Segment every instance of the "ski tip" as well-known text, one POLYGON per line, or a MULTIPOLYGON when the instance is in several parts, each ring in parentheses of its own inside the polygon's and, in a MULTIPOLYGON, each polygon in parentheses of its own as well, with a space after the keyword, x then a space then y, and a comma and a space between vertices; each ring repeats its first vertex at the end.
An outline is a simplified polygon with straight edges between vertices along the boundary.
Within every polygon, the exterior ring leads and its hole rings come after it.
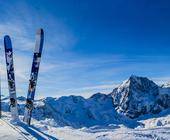
POLYGON ((37 34, 43 35, 44 33, 43 29, 41 28, 37 30, 37 34))
POLYGON ((4 38, 4 42, 5 48, 11 48, 12 47, 11 44, 11 40, 9 35, 5 35, 4 38))
POLYGON ((10 40, 10 36, 9 35, 5 35, 4 37, 4 41, 6 41, 10 40))

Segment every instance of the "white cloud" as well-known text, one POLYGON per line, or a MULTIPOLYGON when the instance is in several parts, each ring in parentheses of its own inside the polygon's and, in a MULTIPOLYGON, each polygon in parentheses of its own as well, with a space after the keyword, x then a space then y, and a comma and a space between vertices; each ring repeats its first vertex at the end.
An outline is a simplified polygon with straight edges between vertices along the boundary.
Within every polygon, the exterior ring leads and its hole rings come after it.
POLYGON ((3 35, 1 38, 1 42, 3 42, 3 37, 3 36, 7 35, 10 35, 12 41, 13 47, 14 48, 18 50, 25 51, 29 50, 33 50, 34 46, 34 44, 35 44, 33 40, 32 40, 28 37, 29 35, 26 31, 26 29, 22 26, 18 25, 17 23, 9 22, 7 23, 0 23, 0 34, 3 35))
POLYGON ((80 95, 87 98, 94 94, 99 92, 102 93, 107 94, 111 93, 113 89, 119 85, 120 84, 110 84, 106 85, 98 85, 83 87, 77 88, 65 89, 64 91, 64 89, 60 91, 56 91, 57 95, 57 97, 61 96, 63 96, 63 92, 65 96, 66 95, 80 95), (62 95, 61 94, 62 92, 62 95))
MULTIPOLYGON (((12 42, 14 54, 14 62, 15 76, 17 87, 17 91, 20 91, 24 92, 28 90, 24 87, 28 85, 32 62, 32 57, 33 51, 35 44, 35 33, 38 27, 43 27, 45 31, 44 51, 50 52, 52 50, 53 52, 59 50, 68 49, 75 44, 77 40, 70 30, 64 24, 54 17, 48 14, 43 14, 36 9, 27 5, 25 2, 16 3, 12 4, 3 3, 3 13, 4 14, 0 13, 0 46, 4 46, 3 41, 3 35, 10 35, 12 42)), ((51 54, 44 53, 43 56, 47 60, 43 59, 40 66, 40 72, 44 74, 40 75, 43 77, 51 73, 46 73, 54 69, 58 66, 50 62, 49 58, 51 54)), ((0 57, 0 68, 2 83, 2 88, 5 89, 3 92, 7 92, 7 85, 6 70, 4 52, 4 47, 0 53, 4 57, 0 57)), ((41 78, 41 80, 46 80, 45 78, 41 78)), ((51 59, 54 59, 55 55, 54 57, 51 59)))

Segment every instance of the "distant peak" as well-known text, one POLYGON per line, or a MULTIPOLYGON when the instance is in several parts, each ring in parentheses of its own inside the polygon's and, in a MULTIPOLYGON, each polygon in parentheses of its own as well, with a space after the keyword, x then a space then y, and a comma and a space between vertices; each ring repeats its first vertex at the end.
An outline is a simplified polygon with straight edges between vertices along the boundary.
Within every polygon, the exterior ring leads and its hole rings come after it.
POLYGON ((92 95, 90 98, 98 98, 104 95, 105 94, 103 94, 99 92, 97 93, 92 95))
POLYGON ((133 74, 129 77, 131 78, 135 78, 140 77, 133 74))
POLYGON ((146 83, 150 84, 151 85, 155 85, 155 83, 147 78, 148 77, 144 77, 133 75, 132 75, 129 77, 130 78, 124 81, 123 82, 123 83, 118 86, 118 89, 127 88, 130 86, 132 87, 136 87, 138 85, 146 85, 146 83))
POLYGON ((129 79, 138 79, 145 78, 147 77, 143 77, 135 75, 131 75, 129 79))
POLYGON ((137 81, 146 79, 144 80, 150 80, 146 77, 144 77, 133 75, 131 75, 129 79, 131 81, 132 80, 137 81))

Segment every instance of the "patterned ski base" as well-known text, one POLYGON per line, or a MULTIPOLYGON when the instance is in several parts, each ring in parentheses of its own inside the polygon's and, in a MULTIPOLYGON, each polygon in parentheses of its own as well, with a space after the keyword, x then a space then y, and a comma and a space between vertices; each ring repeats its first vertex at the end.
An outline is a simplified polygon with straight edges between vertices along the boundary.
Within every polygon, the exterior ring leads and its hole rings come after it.
POLYGON ((36 34, 36 43, 34 53, 32 66, 30 78, 29 82, 29 86, 28 90, 27 99, 25 107, 24 117, 23 121, 30 125, 31 120, 31 116, 33 108, 33 104, 35 93, 36 86, 37 82, 39 67, 40 63, 42 50, 43 46, 44 37, 44 33, 42 29, 39 29, 36 34))
POLYGON ((8 84, 9 90, 10 104, 10 108, 12 119, 13 120, 19 120, 18 114, 17 101, 16 95, 15 80, 14 70, 13 59, 13 52, 12 47, 11 40, 9 36, 5 36, 4 39, 5 54, 6 62, 7 72, 8 84))

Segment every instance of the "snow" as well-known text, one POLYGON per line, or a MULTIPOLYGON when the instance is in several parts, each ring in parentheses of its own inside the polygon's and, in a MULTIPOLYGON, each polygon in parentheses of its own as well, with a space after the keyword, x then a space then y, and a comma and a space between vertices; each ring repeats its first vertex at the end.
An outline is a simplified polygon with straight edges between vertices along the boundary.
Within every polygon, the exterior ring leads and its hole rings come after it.
POLYGON ((12 139, 10 140, 14 139, 12 140, 17 139, 22 139, 22 135, 21 135, 16 131, 12 128, 6 123, 2 120, 0 118, 0 139, 4 140, 8 140, 12 139))
MULTIPOLYGON (((24 135, 25 136, 30 139, 46 139, 53 140, 57 139, 62 140, 95 140, 119 140, 123 139, 130 140, 154 140, 152 139, 158 140, 156 139, 163 140, 168 140, 170 137, 170 109, 163 112, 159 114, 154 116, 144 115, 137 119, 136 120, 136 121, 140 121, 143 125, 139 125, 132 129, 125 126, 121 124, 117 125, 118 124, 111 124, 107 126, 101 126, 83 127, 78 129, 71 127, 68 126, 62 127, 49 124, 49 120, 39 121, 38 121, 34 119, 32 121, 33 125, 29 127, 28 126, 19 124, 17 127, 21 130, 19 132, 9 126, 4 122, 0 119, 0 139, 5 139, 5 138, 9 140, 12 139, 24 139, 24 135)), ((9 117, 9 113, 2 113, 4 114, 3 119, 4 120, 9 122, 10 118, 9 117)), ((22 116, 19 117, 22 119, 22 116)))
POLYGON ((170 82, 166 83, 162 85, 161 86, 161 87, 166 88, 170 88, 170 82))
POLYGON ((166 140, 170 139, 170 105, 169 95, 170 91, 169 88, 161 87, 158 86, 153 82, 146 78, 138 77, 133 75, 126 81, 115 89, 113 90, 112 94, 107 95, 99 93, 94 94, 94 95, 87 99, 80 96, 64 96, 59 98, 55 98, 49 97, 43 99, 37 100, 33 103, 35 108, 33 112, 32 125, 30 126, 25 125, 22 121, 25 102, 25 97, 18 97, 19 109, 19 113, 21 122, 16 125, 10 123, 11 118, 9 111, 9 101, 8 97, 2 96, 2 104, 3 116, 0 122, 0 139, 45 139, 54 140, 58 139, 65 140, 113 140, 119 140, 123 139, 130 140, 166 140), (163 105, 160 111, 155 113, 151 112, 151 108, 150 103, 157 107, 157 105, 163 105), (128 110, 135 111, 130 113, 138 112, 140 114, 133 119, 128 117, 127 112, 128 110), (147 107, 146 112, 141 112, 143 106, 147 107), (132 108, 136 105, 136 108, 132 108))

